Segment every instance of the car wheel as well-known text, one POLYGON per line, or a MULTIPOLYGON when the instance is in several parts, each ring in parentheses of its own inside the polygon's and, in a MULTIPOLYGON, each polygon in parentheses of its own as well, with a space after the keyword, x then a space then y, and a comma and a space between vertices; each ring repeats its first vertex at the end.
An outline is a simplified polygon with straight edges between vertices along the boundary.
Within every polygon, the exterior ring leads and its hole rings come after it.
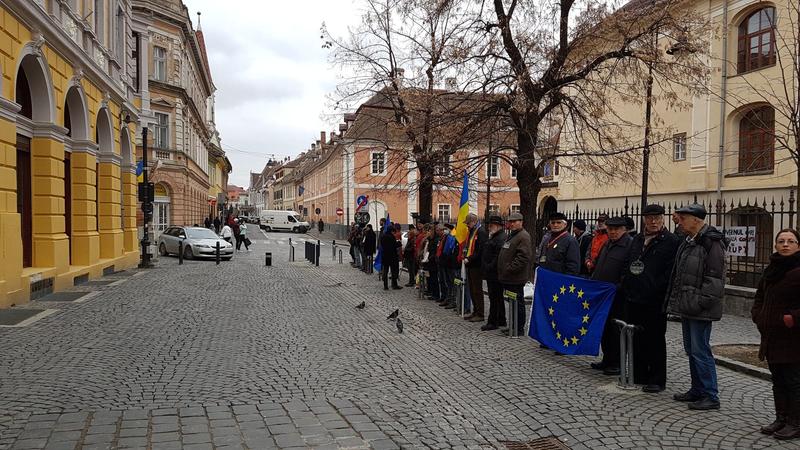
POLYGON ((162 242, 159 246, 159 254, 163 257, 165 257, 169 255, 169 254, 164 243, 162 242))
POLYGON ((271 227, 267 226, 264 226, 263 229, 267 232, 271 232, 272 230, 271 231, 271 227))
POLYGON ((298 229, 297 227, 293 227, 292 230, 293 233, 298 233, 298 229))
POLYGON ((193 252, 190 246, 185 246, 183 252, 185 261, 186 260, 190 260, 194 258, 193 252))

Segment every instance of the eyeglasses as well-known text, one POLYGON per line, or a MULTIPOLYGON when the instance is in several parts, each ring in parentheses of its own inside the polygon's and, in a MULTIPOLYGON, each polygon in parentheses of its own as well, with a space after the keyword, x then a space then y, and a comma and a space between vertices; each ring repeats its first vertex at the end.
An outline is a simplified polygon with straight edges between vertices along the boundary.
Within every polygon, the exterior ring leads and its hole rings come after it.
POLYGON ((783 245, 787 244, 791 245, 794 244, 798 244, 798 242, 799 241, 790 239, 791 240, 779 240, 775 242, 779 245, 783 245))

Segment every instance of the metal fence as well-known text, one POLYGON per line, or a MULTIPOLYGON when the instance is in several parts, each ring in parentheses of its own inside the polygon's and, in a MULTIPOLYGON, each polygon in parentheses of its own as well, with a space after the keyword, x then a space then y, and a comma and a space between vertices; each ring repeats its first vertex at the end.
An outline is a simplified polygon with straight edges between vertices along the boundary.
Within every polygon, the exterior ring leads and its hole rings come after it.
MULTIPOLYGON (((756 287, 764 268, 769 264, 769 257, 774 251, 774 236, 782 228, 793 228, 798 225, 795 192, 791 189, 787 198, 741 198, 729 200, 705 200, 694 197, 683 202, 663 204, 668 217, 677 209, 689 203, 698 203, 704 206, 708 213, 705 221, 723 232, 730 241, 727 251, 727 284, 746 287, 756 287)), ((639 204, 631 205, 626 197, 624 204, 617 208, 582 210, 578 204, 573 211, 564 211, 571 223, 578 219, 584 220, 591 229, 596 225, 598 216, 606 213, 609 217, 618 216, 627 216, 633 219, 637 231, 641 230, 642 218, 639 204)), ((671 232, 675 230, 675 223, 667 217, 664 222, 671 232)), ((540 226, 544 226, 546 218, 542 218, 540 226)))

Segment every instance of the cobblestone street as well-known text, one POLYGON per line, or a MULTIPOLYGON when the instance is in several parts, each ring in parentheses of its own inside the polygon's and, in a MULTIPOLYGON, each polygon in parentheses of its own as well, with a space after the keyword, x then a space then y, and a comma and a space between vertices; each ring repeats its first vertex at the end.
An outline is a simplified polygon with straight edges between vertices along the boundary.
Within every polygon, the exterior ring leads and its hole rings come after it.
MULTIPOLYGON (((669 323, 670 368, 667 392, 655 395, 617 390, 615 380, 588 369, 589 357, 559 357, 526 339, 511 340, 497 332, 484 332, 428 301, 417 300, 415 289, 384 292, 377 279, 349 267, 346 247, 342 266, 332 259, 330 241, 322 249, 320 268, 303 261, 303 244, 297 245, 297 262, 288 263, 288 238, 301 235, 257 233, 250 253, 239 253, 231 262, 187 261, 181 266, 176 258, 160 258, 156 269, 110 276, 115 284, 75 286, 74 290, 98 292, 74 302, 35 301, 24 308, 54 309, 54 313, 24 327, 0 329, 0 449, 145 448, 149 449, 388 448, 503 448, 499 441, 525 441, 554 435, 571 449, 682 447, 699 448, 799 448, 795 443, 782 444, 757 432, 759 426, 772 420, 770 383, 719 367, 722 410, 694 413, 670 397, 688 388, 688 363, 681 350, 677 323, 669 323), (398 307, 406 330, 400 335, 385 315, 398 307), (264 267, 264 251, 273 251, 273 267, 264 267), (368 307, 362 311, 353 308, 364 299, 368 307)), ((755 340, 753 325, 743 318, 726 317, 712 332, 715 343, 755 340)))

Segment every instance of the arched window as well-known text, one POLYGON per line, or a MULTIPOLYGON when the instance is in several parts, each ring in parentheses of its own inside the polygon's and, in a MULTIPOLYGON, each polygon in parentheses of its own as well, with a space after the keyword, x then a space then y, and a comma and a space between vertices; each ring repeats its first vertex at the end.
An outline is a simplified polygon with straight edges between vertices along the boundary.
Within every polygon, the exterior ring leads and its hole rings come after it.
POLYGON ((739 172, 743 173, 767 170, 772 170, 774 165, 774 109, 770 106, 763 106, 747 112, 742 118, 739 125, 739 172))
POLYGON ((771 7, 766 7, 753 12, 742 21, 738 29, 738 42, 737 69, 740 73, 774 65, 776 60, 775 39, 775 9, 771 7))

